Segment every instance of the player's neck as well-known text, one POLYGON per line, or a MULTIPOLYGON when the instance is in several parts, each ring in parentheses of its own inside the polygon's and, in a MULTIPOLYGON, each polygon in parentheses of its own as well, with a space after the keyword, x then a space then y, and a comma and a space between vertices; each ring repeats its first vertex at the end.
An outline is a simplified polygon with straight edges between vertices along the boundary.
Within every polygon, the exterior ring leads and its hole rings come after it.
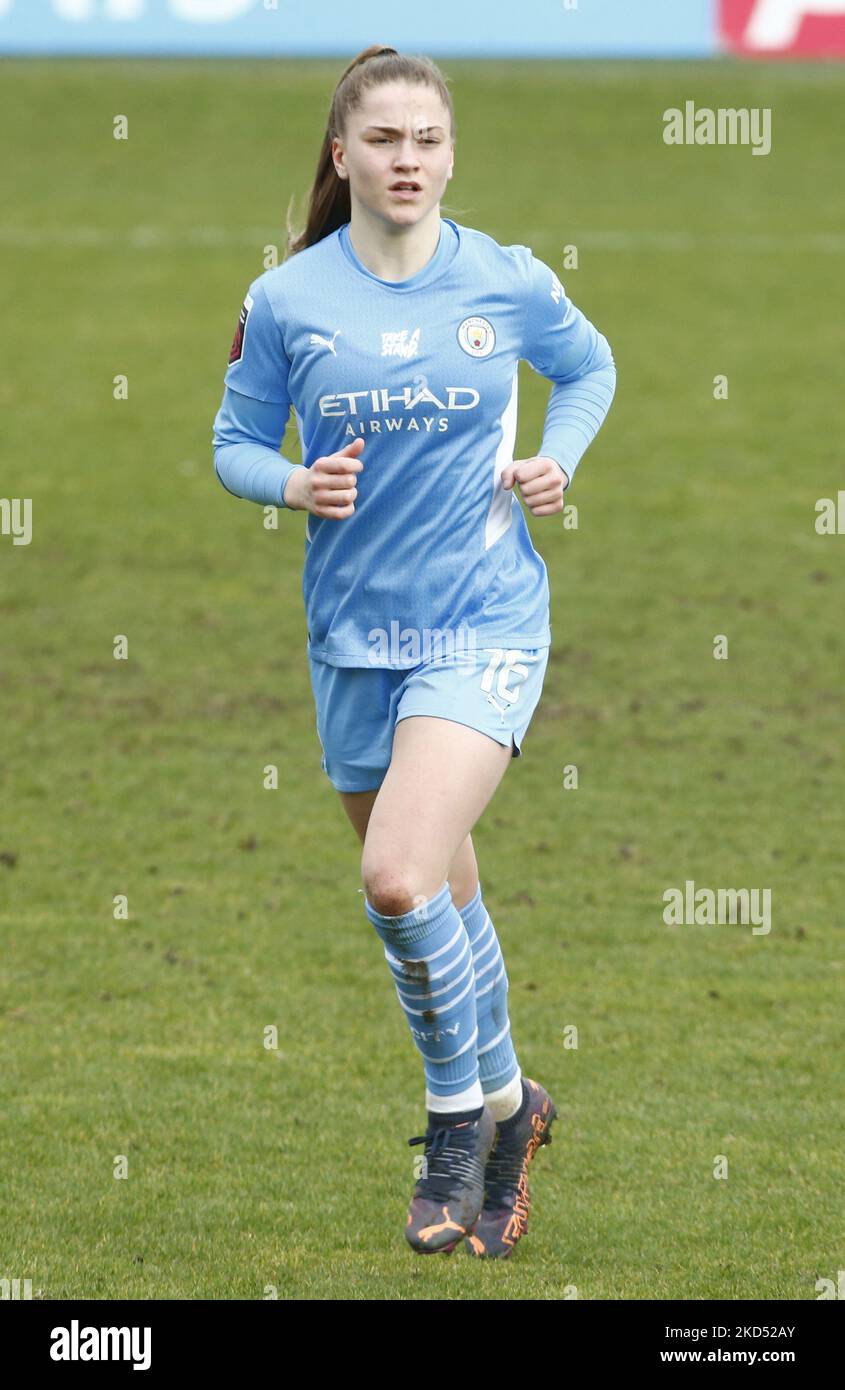
POLYGON ((357 257, 372 274, 383 280, 402 282, 414 276, 430 262, 437 249, 441 231, 441 218, 438 204, 419 223, 405 226, 390 225, 353 207, 348 232, 350 242, 357 257))

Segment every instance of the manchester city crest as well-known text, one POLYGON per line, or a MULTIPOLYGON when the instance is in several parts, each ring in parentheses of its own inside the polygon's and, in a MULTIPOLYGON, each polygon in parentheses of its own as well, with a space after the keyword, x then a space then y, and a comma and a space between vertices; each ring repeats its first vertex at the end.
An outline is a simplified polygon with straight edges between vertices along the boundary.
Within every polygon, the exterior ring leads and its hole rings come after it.
POLYGON ((460 325, 457 331, 458 341, 463 350, 469 355, 479 358, 487 357, 493 352, 496 340, 495 330, 490 322, 485 318, 478 316, 473 316, 464 320, 460 325))

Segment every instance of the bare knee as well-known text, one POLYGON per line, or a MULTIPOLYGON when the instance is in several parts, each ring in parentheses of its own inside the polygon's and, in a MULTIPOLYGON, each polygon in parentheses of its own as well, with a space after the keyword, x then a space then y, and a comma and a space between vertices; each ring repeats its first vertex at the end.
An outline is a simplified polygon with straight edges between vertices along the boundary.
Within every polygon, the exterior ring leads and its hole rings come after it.
POLYGON ((376 911, 387 916, 398 916, 420 906, 438 891, 430 882, 426 882, 424 876, 412 869, 367 859, 366 854, 362 860, 362 878, 367 898, 376 911))
POLYGON ((410 877, 399 872, 374 869, 369 872, 361 871, 367 898, 376 911, 386 916, 396 916, 404 914, 420 904, 420 896, 410 877))

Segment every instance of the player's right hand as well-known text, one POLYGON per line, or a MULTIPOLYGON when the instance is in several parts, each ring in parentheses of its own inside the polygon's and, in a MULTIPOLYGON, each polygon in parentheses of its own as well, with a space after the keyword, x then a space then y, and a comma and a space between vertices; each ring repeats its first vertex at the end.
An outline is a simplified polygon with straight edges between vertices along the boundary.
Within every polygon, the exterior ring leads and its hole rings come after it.
POLYGON ((360 436, 342 449, 325 457, 318 458, 313 464, 296 468, 287 481, 283 499, 286 506, 295 510, 306 510, 316 516, 342 520, 355 512, 354 502, 357 496, 356 475, 365 467, 360 455, 366 441, 360 436))

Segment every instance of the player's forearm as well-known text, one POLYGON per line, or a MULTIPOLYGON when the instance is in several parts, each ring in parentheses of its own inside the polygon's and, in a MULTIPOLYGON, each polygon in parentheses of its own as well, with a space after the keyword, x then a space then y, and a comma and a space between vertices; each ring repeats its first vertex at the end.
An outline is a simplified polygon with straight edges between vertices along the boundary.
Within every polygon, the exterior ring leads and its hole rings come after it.
POLYGON ((603 423, 612 402, 616 384, 616 370, 611 357, 608 363, 589 372, 577 380, 555 384, 551 393, 546 413, 542 443, 537 455, 555 459, 566 473, 570 481, 581 458, 603 423))
POLYGON ((284 506, 284 492, 288 479, 301 466, 291 462, 272 449, 257 443, 238 442, 225 444, 216 444, 214 450, 214 462, 217 475, 225 489, 238 497, 266 505, 284 506))
POLYGON ((255 400, 226 387, 223 401, 214 422, 213 438, 215 471, 220 482, 233 495, 265 505, 285 506, 284 494, 289 477, 301 467, 280 454, 279 449, 284 436, 288 413, 288 406, 255 400))

